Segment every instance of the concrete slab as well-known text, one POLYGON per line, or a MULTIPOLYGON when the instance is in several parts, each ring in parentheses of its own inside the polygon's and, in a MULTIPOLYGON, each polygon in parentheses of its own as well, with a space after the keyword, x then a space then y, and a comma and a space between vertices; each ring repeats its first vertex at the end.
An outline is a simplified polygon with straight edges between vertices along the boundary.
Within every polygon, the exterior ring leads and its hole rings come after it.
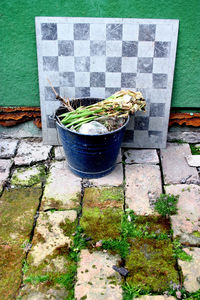
POLYGON ((120 285, 121 277, 118 273, 113 270, 112 266, 118 264, 119 260, 120 260, 118 256, 113 256, 107 253, 97 252, 91 253, 87 250, 81 250, 80 260, 77 273, 77 282, 75 286, 75 298, 78 300, 84 299, 91 300, 122 300, 122 289, 120 285))
POLYGON ((176 141, 180 141, 180 140, 187 143, 200 143, 200 132, 194 132, 188 131, 184 132, 176 131, 174 132, 168 132, 167 138, 168 142, 176 141))
POLYGON ((145 165, 140 164, 136 165, 126 165, 125 169, 126 179, 126 207, 131 209, 137 214, 145 215, 149 215, 154 213, 153 209, 153 205, 162 192, 161 177, 160 170, 159 166, 151 165, 145 165))
POLYGON ((14 157, 15 153, 17 149, 17 144, 18 146, 19 141, 14 139, 1 139, 0 142, 0 158, 9 158, 14 157))
POLYGON ((188 165, 192 167, 200 167, 200 155, 187 155, 186 158, 188 165))
POLYGON ((62 146, 58 146, 54 148, 55 152, 55 159, 58 160, 65 160, 66 159, 65 156, 64 150, 62 146))
POLYGON ((188 254, 192 256, 192 261, 189 262, 187 261, 178 260, 178 263, 181 267, 183 273, 184 279, 184 285, 185 289, 189 292, 194 292, 200 289, 200 248, 196 248, 194 247, 189 249, 187 248, 183 248, 184 251, 188 254))
POLYGON ((43 145, 43 143, 37 140, 33 141, 22 140, 19 145, 16 157, 14 159, 15 165, 29 165, 29 164, 41 161, 47 160, 49 156, 52 146, 49 146, 43 145))
POLYGON ((173 232, 174 237, 178 237, 183 244, 194 245, 200 245, 200 218, 199 220, 200 212, 200 187, 196 185, 173 185, 165 187, 166 193, 170 194, 179 195, 179 198, 177 206, 178 208, 178 214, 171 217, 173 232))
POLYGON ((195 184, 200 182, 197 170, 193 167, 189 167, 184 156, 191 155, 191 153, 189 145, 187 144, 168 143, 166 149, 161 149, 161 158, 163 170, 164 178, 164 183, 167 184, 190 183, 194 183, 195 184))
POLYGON ((0 191, 1 193, 4 184, 9 176, 11 165, 12 167, 13 162, 12 160, 2 159, 0 159, 0 191))
POLYGON ((148 149, 140 150, 131 149, 126 151, 125 150, 124 154, 126 158, 125 161, 128 164, 159 164, 159 159, 157 153, 157 151, 152 149, 148 149))
POLYGON ((58 162, 58 161, 51 164, 50 171, 45 188, 42 200, 41 209, 44 210, 52 208, 61 209, 67 209, 78 208, 80 204, 81 190, 81 178, 75 176, 67 167, 65 162, 58 162))

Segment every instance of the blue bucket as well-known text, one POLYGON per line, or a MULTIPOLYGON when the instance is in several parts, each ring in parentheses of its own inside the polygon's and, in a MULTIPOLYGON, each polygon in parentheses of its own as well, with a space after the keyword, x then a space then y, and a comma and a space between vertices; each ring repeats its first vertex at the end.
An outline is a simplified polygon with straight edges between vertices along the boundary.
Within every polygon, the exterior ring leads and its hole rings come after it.
MULTIPOLYGON (((70 129, 66 128, 58 122, 57 116, 67 111, 66 108, 58 108, 55 114, 57 130, 58 130, 60 140, 64 149, 64 150, 68 165, 71 171, 76 175, 83 178, 99 178, 104 176, 112 172, 116 166, 116 162, 117 158, 123 138, 126 126, 129 120, 129 118, 122 127, 109 133, 97 135, 80 134, 80 133, 71 131, 70 129)), ((79 107, 80 105, 85 106, 93 104, 103 100, 98 98, 83 98, 81 99, 76 99, 71 101, 71 105, 75 108, 79 107)))

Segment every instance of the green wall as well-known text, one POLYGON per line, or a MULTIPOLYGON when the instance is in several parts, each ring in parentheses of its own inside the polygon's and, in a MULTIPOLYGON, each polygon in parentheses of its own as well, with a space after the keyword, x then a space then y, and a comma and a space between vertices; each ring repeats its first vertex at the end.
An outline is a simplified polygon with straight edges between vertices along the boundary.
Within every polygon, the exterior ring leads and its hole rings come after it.
POLYGON ((179 19, 180 21, 178 44, 174 82, 172 105, 173 107, 188 108, 195 108, 196 111, 200 106, 200 0, 112 0, 50 0, 46 1, 42 0, 1 0, 0 5, 0 99, 0 106, 39 106, 39 99, 35 33, 35 16, 53 16, 108 17, 140 18, 179 19))

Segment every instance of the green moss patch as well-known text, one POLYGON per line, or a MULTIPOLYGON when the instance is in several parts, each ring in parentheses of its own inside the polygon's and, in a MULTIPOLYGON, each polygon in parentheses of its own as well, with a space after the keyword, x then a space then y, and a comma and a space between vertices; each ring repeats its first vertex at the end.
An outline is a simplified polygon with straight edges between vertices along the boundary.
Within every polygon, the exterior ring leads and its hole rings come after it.
POLYGON ((0 245, 0 291, 1 299, 16 299, 16 295, 21 283, 22 269, 22 263, 24 256, 25 258, 25 252, 24 254, 23 249, 20 249, 19 246, 15 245, 7 244, 6 243, 0 245))
POLYGON ((42 190, 39 188, 35 188, 22 188, 6 190, 4 192, 1 199, 0 214, 1 215, 0 222, 0 242, 6 242, 14 244, 22 245, 25 240, 28 240, 32 229, 34 220, 34 216, 37 210, 39 203, 39 199, 41 195, 42 190))
POLYGON ((84 208, 82 217, 80 221, 80 225, 83 229, 85 234, 89 237, 92 238, 92 242, 96 242, 100 240, 105 239, 111 238, 114 239, 120 236, 121 228, 121 221, 122 213, 121 209, 115 208, 108 208, 101 210, 98 208, 84 208))
POLYGON ((190 147, 192 155, 200 155, 200 147, 192 144, 190 144, 190 147))
POLYGON ((38 166, 35 166, 27 168, 23 167, 15 170, 13 175, 11 179, 11 185, 16 186, 14 187, 31 186, 44 182, 45 182, 46 178, 45 167, 42 165, 38 166))
POLYGON ((126 267, 129 271, 129 274, 127 278, 127 283, 131 286, 142 286, 146 289, 155 292, 161 292, 165 291, 170 288, 170 284, 174 283, 178 284, 178 274, 175 268, 175 259, 173 255, 173 247, 171 241, 167 240, 145 239, 136 239, 130 243, 131 247, 131 251, 126 260, 126 267))
POLYGON ((86 188, 84 193, 83 206, 89 208, 95 208, 97 207, 101 209, 109 208, 110 207, 121 208, 123 207, 124 199, 123 188, 121 187, 107 187, 99 188, 93 187, 91 188, 86 188))

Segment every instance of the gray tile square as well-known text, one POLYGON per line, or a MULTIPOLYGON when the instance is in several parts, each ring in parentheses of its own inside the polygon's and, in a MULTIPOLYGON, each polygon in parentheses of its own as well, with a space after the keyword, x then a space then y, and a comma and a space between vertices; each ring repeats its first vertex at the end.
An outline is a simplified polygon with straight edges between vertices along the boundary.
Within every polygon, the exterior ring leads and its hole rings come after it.
POLYGON ((158 89, 165 89, 167 88, 168 80, 168 75, 166 74, 153 74, 153 88, 158 89))
POLYGON ((73 56, 74 54, 74 42, 72 41, 58 41, 58 55, 61 56, 73 56))
POLYGON ((134 41, 123 41, 122 44, 122 56, 125 57, 137 57, 138 51, 138 42, 134 41))
POLYGON ((41 30, 42 40, 57 40, 57 24, 55 23, 42 23, 41 26, 41 30))
POLYGON ((121 86, 125 88, 135 88, 136 86, 136 74, 134 73, 122 73, 121 76, 121 86))
POLYGON ((43 56, 43 71, 58 71, 58 57, 56 56, 43 56))
POLYGON ((91 72, 90 75, 90 86, 93 87, 105 87, 105 73, 103 72, 91 72))
POLYGON ((138 58, 138 63, 137 68, 139 73, 152 73, 153 67, 153 58, 138 58))
POLYGON ((105 91, 105 96, 106 98, 109 97, 116 92, 121 90, 121 87, 115 87, 113 88, 106 88, 105 91))
POLYGON ((107 24, 106 27, 106 40, 122 40, 122 24, 107 24))
POLYGON ((60 86, 73 87, 75 83, 75 76, 74 72, 61 72, 59 73, 60 77, 60 86))
POLYGON ((161 131, 150 131, 148 132, 150 140, 152 144, 162 144, 163 142, 163 132, 161 131))
POLYGON ((91 41, 90 44, 90 55, 93 56, 105 56, 106 54, 106 42, 104 41, 91 41))
POLYGON ((150 117, 149 120, 149 131, 158 131, 164 128, 163 125, 164 127, 164 117, 159 117, 155 116, 157 117, 150 117))
POLYGON ((86 57, 82 56, 84 57, 76 57, 74 58, 75 66, 75 71, 78 72, 89 72, 90 70, 90 57, 86 57))
POLYGON ((154 55, 154 57, 168 57, 170 52, 170 44, 172 43, 168 42, 155 42, 154 55))
POLYGON ((76 87, 75 90, 75 97, 78 98, 86 97, 90 97, 90 88, 88 87, 76 87))
POLYGON ((107 57, 106 60, 106 71, 109 72, 121 72, 121 68, 122 58, 120 57, 107 57))
POLYGON ((139 27, 139 41, 153 41, 155 40, 155 36, 156 26, 155 24, 140 24, 139 27))
POLYGON ((90 36, 90 24, 82 23, 83 24, 79 23, 76 23, 78 24, 74 24, 74 40, 89 40, 90 36))
POLYGON ((150 117, 164 117, 165 113, 165 104, 163 103, 151 103, 150 106, 150 117))
POLYGON ((149 119, 148 117, 136 116, 135 119, 135 124, 134 129, 137 130, 148 130, 149 124, 149 119))
MULTIPOLYGON (((58 101, 56 98, 56 97, 51 87, 45 87, 45 101, 58 101)), ((60 89, 59 87, 55 87, 54 85, 54 88, 57 94, 60 94, 60 89)))

